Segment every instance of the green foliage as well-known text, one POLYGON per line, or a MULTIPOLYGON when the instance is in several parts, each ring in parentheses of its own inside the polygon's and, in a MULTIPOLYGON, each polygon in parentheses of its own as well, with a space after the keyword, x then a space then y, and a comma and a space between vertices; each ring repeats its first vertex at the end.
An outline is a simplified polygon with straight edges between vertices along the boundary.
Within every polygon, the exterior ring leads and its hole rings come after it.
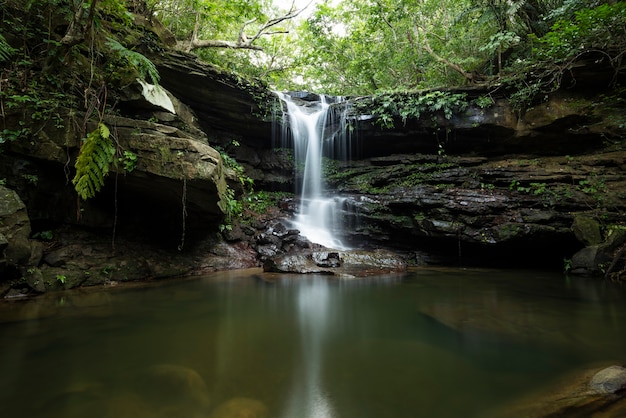
POLYGON ((125 61, 131 68, 139 72, 141 79, 152 82, 155 85, 159 84, 160 76, 153 62, 140 53, 128 49, 114 39, 109 37, 107 40, 106 44, 110 49, 114 53, 121 59, 125 61))
POLYGON ((535 51, 540 58, 558 61, 565 60, 592 49, 597 49, 611 54, 613 52, 617 54, 623 53, 626 47, 626 42, 624 38, 626 34, 626 2, 618 2, 614 4, 602 4, 593 8, 585 8, 575 12, 574 20, 566 19, 559 19, 553 25, 550 31, 541 38, 530 36, 533 40, 539 43, 535 51))
POLYGON ((14 141, 20 138, 26 137, 30 133, 30 129, 23 126, 22 128, 14 130, 7 129, 3 129, 0 133, 0 144, 4 143, 8 141, 14 141))
POLYGON ((618 2, 614 4, 598 4, 594 2, 566 1, 567 7, 556 13, 549 14, 553 17, 560 17, 552 25, 550 30, 542 36, 529 34, 530 53, 523 59, 519 59, 507 69, 508 76, 503 79, 512 84, 516 90, 511 96, 511 102, 516 109, 525 109, 560 87, 563 74, 575 66, 578 58, 590 53, 600 54, 619 72, 622 58, 626 52, 626 2, 618 2), (591 2, 592 7, 585 7, 591 2))
POLYGON ((518 180, 512 180, 509 186, 509 190, 532 195, 537 196, 544 207, 553 207, 558 205, 560 201, 567 198, 571 198, 573 195, 571 187, 560 185, 562 186, 549 185, 544 182, 531 182, 526 185, 522 185, 518 180))
POLYGON ((481 96, 473 100, 473 101, 476 105, 482 109, 488 108, 492 106, 495 102, 494 101, 491 97, 487 96, 481 96))
POLYGON ((39 179, 37 175, 27 174, 22 174, 21 177, 29 183, 33 185, 37 185, 39 181, 39 179))
POLYGON ((43 241, 50 241, 52 240, 54 236, 53 232, 49 230, 44 230, 46 231, 40 231, 32 235, 34 239, 39 239, 43 241))
POLYGON ((104 185, 104 180, 109 171, 110 165, 114 160, 115 148, 110 138, 110 130, 101 122, 97 128, 93 131, 85 138, 75 164, 76 174, 72 182, 77 192, 81 198, 85 200, 94 197, 101 189, 104 185))
POLYGON ((232 230, 232 225, 235 219, 236 218, 240 217, 243 211, 243 205, 242 201, 238 200, 235 195, 235 191, 228 186, 226 190, 222 195, 221 205, 223 210, 225 214, 225 222, 219 226, 220 232, 232 230))
POLYGON ((0 34, 0 62, 8 62, 12 56, 16 51, 15 49, 10 46, 2 34, 0 34))
POLYGON ((219 151, 223 162, 226 167, 234 171, 237 178, 245 190, 253 187, 254 181, 250 177, 246 175, 244 169, 235 159, 230 156, 220 147, 216 146, 215 148, 219 151))
POLYGON ((56 279, 59 283, 64 284, 66 283, 67 277, 64 275, 59 275, 61 274, 57 275, 56 274, 56 279))
POLYGON ((564 258, 563 261, 563 270, 566 274, 570 272, 571 270, 572 264, 572 260, 570 259, 564 258))
POLYGON ((600 208, 603 206, 607 196, 607 188, 606 183, 604 178, 594 174, 583 180, 579 181, 578 186, 579 190, 593 198, 596 203, 596 207, 600 208))
POLYGON ((425 112, 436 114, 441 111, 446 119, 451 119, 454 112, 459 112, 465 110, 468 105, 466 94, 451 93, 442 91, 435 91, 424 93, 387 93, 375 95, 363 100, 358 100, 354 102, 354 106, 358 111, 371 114, 376 117, 376 122, 380 125, 386 128, 392 128, 394 125, 394 120, 399 117, 404 124, 409 119, 419 119, 425 112))
POLYGON ((133 171, 135 168, 137 163, 138 155, 131 151, 124 151, 123 156, 118 159, 118 161, 122 163, 124 170, 129 173, 133 171))
POLYGON ((285 192, 274 192, 260 191, 247 194, 243 199, 242 199, 246 210, 251 212, 256 215, 261 215, 266 213, 270 208, 278 206, 278 201, 292 195, 285 192))

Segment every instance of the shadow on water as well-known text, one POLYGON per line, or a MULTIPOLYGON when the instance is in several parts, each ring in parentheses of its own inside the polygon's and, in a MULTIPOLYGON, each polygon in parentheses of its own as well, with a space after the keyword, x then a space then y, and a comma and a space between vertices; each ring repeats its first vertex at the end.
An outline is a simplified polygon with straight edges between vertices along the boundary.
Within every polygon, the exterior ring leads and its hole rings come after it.
POLYGON ((64 293, 62 306, 43 300, 15 306, 29 319, 18 321, 15 309, 0 308, 0 409, 2 417, 222 417, 244 412, 253 417, 305 418, 310 417, 480 417, 484 411, 590 362, 618 359, 626 350, 626 343, 619 337, 626 332, 626 296, 623 289, 590 282, 568 282, 556 274, 534 272, 447 270, 419 270, 406 275, 343 281, 323 276, 260 275, 257 271, 212 275, 200 280, 97 293, 64 293))

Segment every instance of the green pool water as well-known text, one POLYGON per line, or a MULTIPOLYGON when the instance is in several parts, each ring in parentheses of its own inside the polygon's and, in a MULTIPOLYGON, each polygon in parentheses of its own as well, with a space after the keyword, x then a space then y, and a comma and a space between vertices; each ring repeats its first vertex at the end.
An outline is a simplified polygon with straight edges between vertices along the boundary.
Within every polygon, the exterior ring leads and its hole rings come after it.
POLYGON ((89 417, 236 417, 236 411, 276 418, 482 417, 566 374, 597 362, 624 363, 626 355, 626 289, 600 280, 573 279, 554 272, 465 269, 417 269, 406 274, 355 280, 337 280, 327 276, 269 275, 256 270, 214 274, 202 278, 142 286, 64 292, 28 301, 13 301, 0 303, 0 417, 89 417), (237 404, 229 415, 222 406, 229 401, 237 404))

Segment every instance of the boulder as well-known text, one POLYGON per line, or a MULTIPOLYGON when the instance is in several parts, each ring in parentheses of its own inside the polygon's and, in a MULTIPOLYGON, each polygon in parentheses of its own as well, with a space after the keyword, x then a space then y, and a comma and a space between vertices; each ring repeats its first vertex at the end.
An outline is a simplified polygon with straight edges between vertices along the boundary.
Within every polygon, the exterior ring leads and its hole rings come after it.
POLYGON ((362 277, 371 275, 404 272, 407 267, 406 261, 395 253, 383 250, 368 251, 360 250, 348 250, 344 251, 328 250, 313 251, 309 250, 291 254, 286 254, 268 259, 264 264, 264 271, 269 272, 311 274, 322 274, 333 275, 343 278, 362 277))
POLYGON ((588 246, 591 245, 599 245, 602 241, 602 236, 599 223, 590 216, 580 215, 574 218, 574 222, 572 228, 577 239, 584 244, 588 246))
POLYGON ((626 242, 626 229, 621 227, 610 229, 605 240, 601 244, 588 246, 581 249, 572 256, 570 266, 572 274, 587 275, 598 275, 602 273, 606 276, 615 272, 621 272, 624 268, 623 256, 624 252, 624 245, 626 242))
POLYGON ((575 253, 572 257, 570 266, 572 274, 583 275, 592 275, 600 273, 600 266, 610 262, 611 258, 610 253, 609 255, 601 245, 592 245, 584 248, 575 253))
POLYGON ((596 373, 592 378, 589 385, 591 390, 592 390, 599 394, 614 394, 623 390, 626 389, 626 367, 616 365, 612 365, 596 373))
POLYGON ((26 207, 16 192, 0 185, 0 268, 22 269, 31 266, 36 266, 39 262, 41 256, 38 245, 29 239, 31 232, 30 220, 27 212, 26 207))

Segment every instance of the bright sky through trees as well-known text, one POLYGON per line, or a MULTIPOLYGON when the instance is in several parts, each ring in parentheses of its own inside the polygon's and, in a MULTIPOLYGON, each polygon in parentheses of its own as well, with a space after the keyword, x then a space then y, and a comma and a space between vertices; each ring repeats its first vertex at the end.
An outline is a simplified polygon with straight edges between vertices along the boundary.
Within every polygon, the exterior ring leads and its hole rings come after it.
POLYGON ((185 50, 186 45, 203 59, 229 71, 264 80, 277 89, 307 89, 329 94, 354 95, 445 87, 517 80, 521 89, 531 90, 529 97, 539 92, 543 84, 557 85, 561 74, 570 63, 562 60, 574 59, 592 47, 612 60, 625 55, 626 1, 608 2, 601 0, 244 0, 149 0, 159 19, 171 29, 185 50), (537 65, 548 66, 548 75, 555 71, 557 80, 546 79, 535 85, 521 78, 536 70, 537 65))

